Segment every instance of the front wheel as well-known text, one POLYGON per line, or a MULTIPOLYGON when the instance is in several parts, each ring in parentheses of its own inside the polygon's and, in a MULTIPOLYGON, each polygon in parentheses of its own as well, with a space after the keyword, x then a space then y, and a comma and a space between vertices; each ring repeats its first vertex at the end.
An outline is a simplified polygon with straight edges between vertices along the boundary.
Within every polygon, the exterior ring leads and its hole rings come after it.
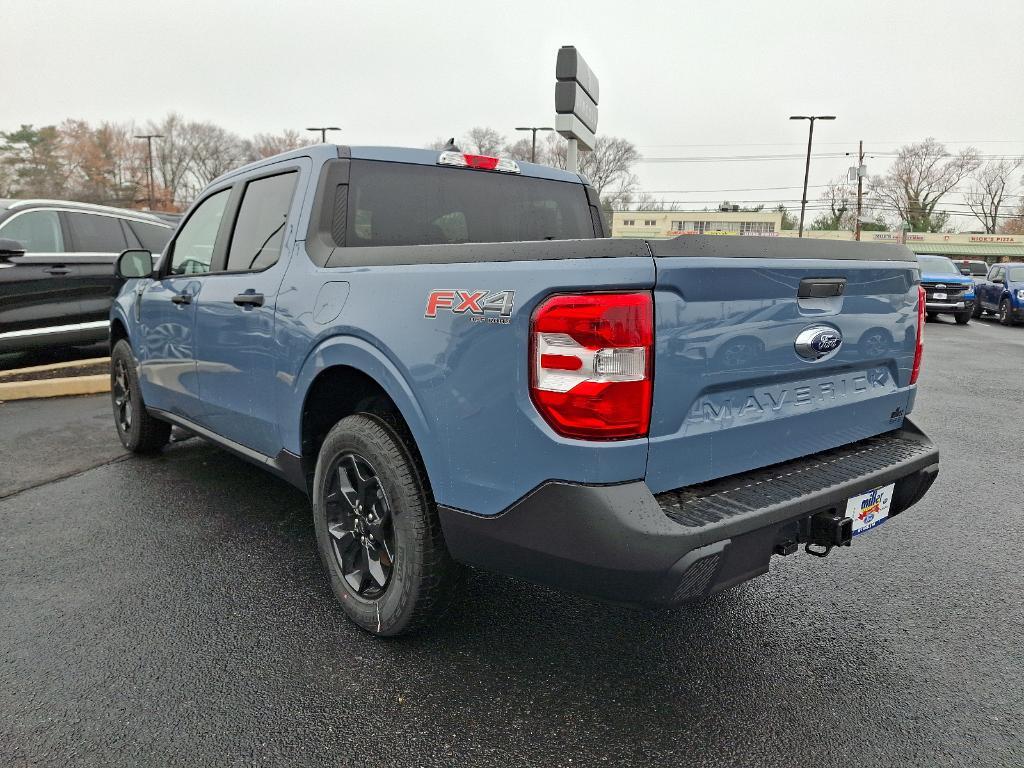
POLYGON ((926 314, 926 320, 929 322, 935 322, 938 316, 937 312, 929 311, 926 314))
POLYGON ((146 408, 139 384, 136 363, 129 343, 122 339, 115 344, 111 354, 111 398, 114 420, 119 439, 127 450, 140 454, 157 452, 168 443, 172 426, 151 416, 146 408))
POLYGON ((983 313, 983 309, 979 298, 975 303, 973 309, 972 317, 976 319, 981 318, 983 313))
POLYGON ((955 320, 958 325, 967 325, 972 317, 973 311, 964 311, 966 312, 957 313, 955 316, 955 320))
POLYGON ((313 505, 319 551, 334 592, 349 618, 364 630, 380 636, 400 635, 422 627, 446 609, 457 585, 460 567, 452 560, 445 545, 436 510, 423 467, 399 432, 383 419, 366 413, 345 417, 329 432, 320 450, 315 473, 313 505))
POLYGON ((1007 326, 1012 325, 1013 323, 1010 300, 1007 298, 1003 298, 1000 304, 999 311, 999 320, 1002 325, 1007 326))

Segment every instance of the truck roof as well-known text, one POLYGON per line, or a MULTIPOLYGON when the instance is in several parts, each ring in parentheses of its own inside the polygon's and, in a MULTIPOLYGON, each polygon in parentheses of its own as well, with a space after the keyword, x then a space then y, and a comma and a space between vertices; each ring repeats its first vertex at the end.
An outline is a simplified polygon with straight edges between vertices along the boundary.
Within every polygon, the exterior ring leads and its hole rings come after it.
MULTIPOLYGON (((435 166, 442 150, 380 146, 353 146, 330 144, 317 144, 272 156, 246 165, 231 171, 215 179, 214 183, 285 160, 301 157, 311 157, 314 161, 321 162, 342 157, 349 157, 356 159, 406 163, 435 166)), ((544 165, 516 160, 522 176, 574 183, 589 183, 586 178, 580 174, 544 165)))

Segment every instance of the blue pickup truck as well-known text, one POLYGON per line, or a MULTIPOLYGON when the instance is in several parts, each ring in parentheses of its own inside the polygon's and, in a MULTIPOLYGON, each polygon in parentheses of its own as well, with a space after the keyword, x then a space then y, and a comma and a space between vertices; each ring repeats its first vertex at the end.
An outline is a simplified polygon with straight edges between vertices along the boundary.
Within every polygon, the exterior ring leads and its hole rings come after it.
POLYGON ((343 610, 360 628, 390 636, 422 626, 446 606, 467 564, 623 603, 671 606, 721 590, 766 572, 772 557, 804 549, 821 557, 908 508, 925 494, 938 472, 938 451, 910 420, 921 361, 924 300, 914 255, 900 246, 691 235, 663 241, 610 238, 596 193, 583 176, 550 167, 453 151, 320 145, 264 160, 216 179, 187 213, 154 271, 148 251, 124 251, 117 270, 127 281, 112 311, 111 397, 117 433, 132 452, 159 451, 177 424, 288 480, 310 496, 321 558, 343 610))
POLYGON ((975 283, 973 277, 962 274, 961 270, 948 257, 935 255, 918 255, 921 272, 921 283, 925 291, 927 318, 932 321, 940 314, 951 314, 958 325, 967 325, 975 312, 975 283))
POLYGON ((991 266, 986 277, 977 282, 976 291, 981 312, 996 313, 1002 325, 1013 325, 1024 320, 1024 263, 999 263, 991 266))

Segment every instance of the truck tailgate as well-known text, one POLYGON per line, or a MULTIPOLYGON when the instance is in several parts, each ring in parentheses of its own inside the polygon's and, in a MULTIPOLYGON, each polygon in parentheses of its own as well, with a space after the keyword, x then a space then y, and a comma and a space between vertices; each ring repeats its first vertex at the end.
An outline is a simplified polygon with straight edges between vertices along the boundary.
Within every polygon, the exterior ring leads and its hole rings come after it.
POLYGON ((647 482, 655 493, 743 472, 823 451, 898 428, 912 405, 913 388, 908 385, 916 348, 918 267, 912 253, 902 246, 746 237, 685 236, 670 241, 651 241, 657 276, 655 292, 656 343, 654 389, 647 482))

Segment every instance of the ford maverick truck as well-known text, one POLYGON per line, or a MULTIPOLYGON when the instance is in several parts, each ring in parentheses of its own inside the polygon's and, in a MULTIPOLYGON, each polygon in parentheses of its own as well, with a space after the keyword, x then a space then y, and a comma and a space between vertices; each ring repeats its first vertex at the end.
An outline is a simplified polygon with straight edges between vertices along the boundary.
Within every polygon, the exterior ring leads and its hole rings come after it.
POLYGON ((770 559, 804 550, 822 557, 908 509, 924 495, 938 473, 938 450, 910 420, 921 362, 925 300, 914 255, 902 246, 746 237, 687 236, 655 241, 610 238, 596 191, 578 174, 539 165, 453 151, 320 145, 275 157, 226 174, 205 190, 181 222, 155 270, 146 251, 128 250, 120 256, 117 273, 127 281, 112 310, 111 400, 117 433, 132 452, 160 451, 176 424, 295 484, 311 499, 320 556, 345 614, 368 632, 392 636, 422 626, 444 609, 468 564, 622 603, 672 607, 767 573, 770 559))

